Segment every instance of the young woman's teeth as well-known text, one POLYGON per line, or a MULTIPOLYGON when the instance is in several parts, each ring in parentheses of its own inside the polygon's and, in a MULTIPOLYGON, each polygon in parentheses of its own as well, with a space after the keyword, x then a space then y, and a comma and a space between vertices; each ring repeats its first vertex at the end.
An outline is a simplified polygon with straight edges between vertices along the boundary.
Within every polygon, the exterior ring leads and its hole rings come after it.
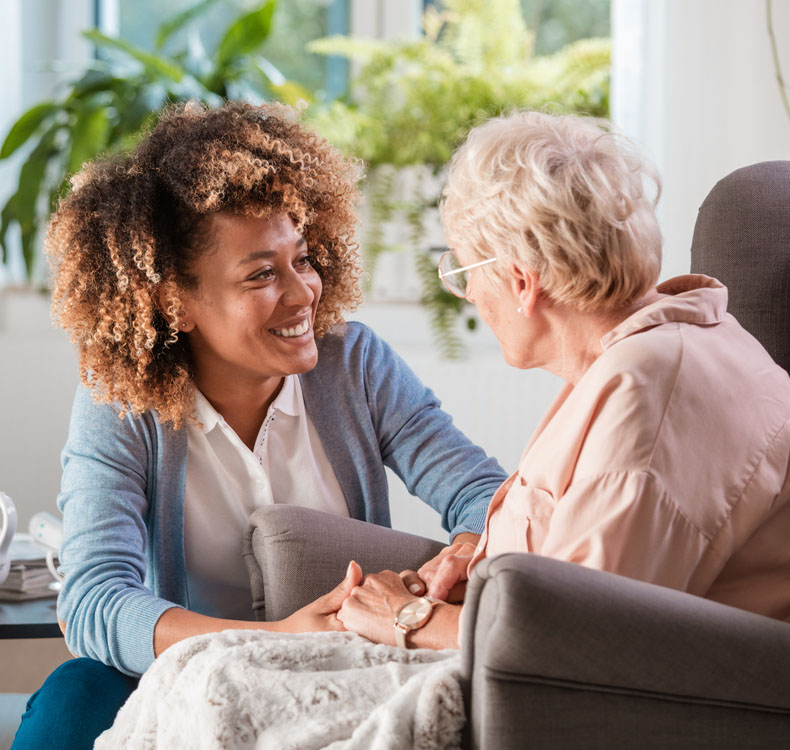
POLYGON ((306 333, 309 328, 309 323, 307 319, 300 324, 294 327, 282 329, 271 329, 274 334, 285 338, 300 336, 306 333))

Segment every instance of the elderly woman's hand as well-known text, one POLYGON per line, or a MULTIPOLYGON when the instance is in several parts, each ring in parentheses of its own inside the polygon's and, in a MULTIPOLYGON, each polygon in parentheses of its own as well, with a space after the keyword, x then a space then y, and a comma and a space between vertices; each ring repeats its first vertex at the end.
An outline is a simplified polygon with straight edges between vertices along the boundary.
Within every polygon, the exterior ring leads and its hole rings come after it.
POLYGON ((427 562, 417 571, 405 571, 400 574, 409 590, 416 595, 426 594, 434 598, 453 603, 459 603, 463 601, 465 593, 468 566, 477 549, 480 537, 476 534, 464 533, 458 535, 452 544, 442 549, 438 555, 427 562))
POLYGON ((410 593, 401 577, 393 571, 386 570, 379 573, 365 576, 363 584, 352 589, 337 614, 337 618, 348 630, 353 631, 374 642, 392 645, 396 643, 394 627, 395 616, 404 604, 414 599, 414 594, 410 593))

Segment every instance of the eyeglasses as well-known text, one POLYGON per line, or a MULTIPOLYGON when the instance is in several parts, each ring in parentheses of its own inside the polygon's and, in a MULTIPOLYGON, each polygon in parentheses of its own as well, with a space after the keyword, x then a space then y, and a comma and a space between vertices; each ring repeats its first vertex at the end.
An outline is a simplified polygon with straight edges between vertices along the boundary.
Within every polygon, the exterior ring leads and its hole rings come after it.
POLYGON ((469 279, 469 270, 495 262, 497 258, 490 258, 465 266, 461 266, 458 258, 454 250, 450 249, 441 256, 438 267, 438 275, 449 292, 460 298, 466 298, 469 279))

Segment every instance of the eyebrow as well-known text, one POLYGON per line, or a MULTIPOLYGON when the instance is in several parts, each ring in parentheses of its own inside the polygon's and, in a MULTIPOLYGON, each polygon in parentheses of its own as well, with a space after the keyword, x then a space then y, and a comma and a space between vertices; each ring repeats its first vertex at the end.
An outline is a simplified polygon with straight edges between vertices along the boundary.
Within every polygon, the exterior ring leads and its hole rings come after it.
MULTIPOLYGON (((271 250, 259 250, 251 253, 236 264, 239 266, 244 265, 256 260, 263 259, 269 259, 277 256, 278 255, 277 251, 271 250)), ((294 249, 298 250, 302 245, 306 244, 306 239, 302 236, 295 244, 294 249)))

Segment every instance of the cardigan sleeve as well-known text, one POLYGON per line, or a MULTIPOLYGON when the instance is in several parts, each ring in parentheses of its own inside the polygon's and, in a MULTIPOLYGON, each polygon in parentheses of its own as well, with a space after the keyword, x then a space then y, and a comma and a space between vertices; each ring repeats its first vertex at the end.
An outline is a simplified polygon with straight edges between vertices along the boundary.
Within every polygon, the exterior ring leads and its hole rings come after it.
POLYGON ((87 389, 79 388, 73 407, 68 439, 62 455, 63 473, 58 506, 63 515, 64 536, 59 558, 64 581, 58 601, 58 616, 66 624, 66 644, 74 654, 95 659, 131 675, 141 675, 154 660, 153 634, 156 623, 163 612, 177 605, 154 595, 146 584, 149 501, 154 492, 150 467, 156 447, 156 437, 143 418, 120 418, 113 407, 95 404, 87 389))
POLYGON ((424 385, 406 363, 390 346, 371 331, 367 330, 367 345, 364 365, 366 394, 384 463, 400 477, 409 491, 430 505, 441 515, 442 525, 453 537, 462 532, 482 533, 489 501, 507 475, 495 459, 488 457, 483 449, 471 442, 453 423, 451 416, 441 408, 441 403, 431 390, 424 385))

